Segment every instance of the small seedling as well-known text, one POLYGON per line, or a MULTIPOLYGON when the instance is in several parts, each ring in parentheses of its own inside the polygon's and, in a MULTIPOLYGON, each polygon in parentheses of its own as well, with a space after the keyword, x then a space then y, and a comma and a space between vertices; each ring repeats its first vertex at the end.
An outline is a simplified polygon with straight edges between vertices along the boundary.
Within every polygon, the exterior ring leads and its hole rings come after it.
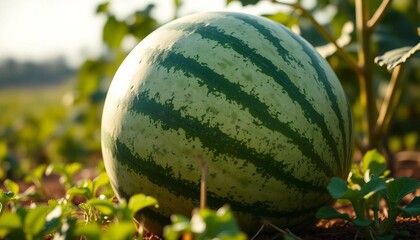
POLYGON ((164 239, 173 240, 179 239, 181 236, 185 239, 193 239, 197 240, 208 239, 216 239, 243 240, 247 239, 246 234, 240 231, 233 213, 227 204, 216 211, 207 208, 195 209, 191 218, 190 219, 182 215, 173 215, 171 218, 172 224, 165 227, 164 230, 164 239))
POLYGON ((409 236, 408 231, 393 231, 392 228, 398 216, 415 216, 420 214, 420 197, 414 197, 406 207, 401 206, 402 200, 405 196, 415 191, 420 186, 420 182, 415 179, 407 177, 395 178, 386 178, 387 173, 385 159, 375 149, 367 153, 363 158, 361 167, 352 171, 347 181, 333 176, 327 188, 333 198, 339 200, 346 200, 351 203, 356 215, 353 219, 346 213, 341 213, 330 207, 322 207, 317 213, 317 218, 324 219, 345 219, 361 229, 367 239, 392 239, 397 236, 402 237, 409 236), (381 205, 384 201, 387 214, 385 214, 381 205), (381 218, 381 213, 386 218, 381 218))

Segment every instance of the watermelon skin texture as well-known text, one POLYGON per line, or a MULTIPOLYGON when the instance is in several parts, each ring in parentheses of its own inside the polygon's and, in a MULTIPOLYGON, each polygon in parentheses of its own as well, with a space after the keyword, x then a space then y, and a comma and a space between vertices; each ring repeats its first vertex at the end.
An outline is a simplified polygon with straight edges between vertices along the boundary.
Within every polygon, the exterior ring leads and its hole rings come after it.
POLYGON ((296 228, 312 221, 319 207, 332 201, 325 187, 333 176, 346 178, 350 170, 352 150, 352 116, 345 94, 336 76, 328 64, 306 41, 283 26, 264 18, 243 13, 223 12, 209 13, 198 13, 175 20, 159 28, 137 45, 126 58, 116 73, 109 89, 104 106, 102 122, 102 148, 105 167, 118 198, 127 198, 136 193, 144 193, 158 199, 160 208, 144 210, 145 226, 156 233, 160 233, 164 225, 170 223, 169 216, 176 213, 190 216, 192 210, 199 206, 200 178, 201 172, 198 158, 204 159, 208 167, 207 186, 207 206, 216 209, 228 203, 235 213, 242 230, 252 233, 259 228, 261 219, 266 219, 280 227, 296 228))

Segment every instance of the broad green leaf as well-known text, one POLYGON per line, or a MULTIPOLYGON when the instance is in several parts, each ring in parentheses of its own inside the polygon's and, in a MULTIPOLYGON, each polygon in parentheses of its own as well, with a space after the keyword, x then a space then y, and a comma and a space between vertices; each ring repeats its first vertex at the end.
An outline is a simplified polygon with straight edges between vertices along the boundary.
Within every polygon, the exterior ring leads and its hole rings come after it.
POLYGON ((20 228, 22 227, 22 223, 20 218, 19 215, 13 212, 4 212, 0 217, 0 229, 9 229, 20 228))
POLYGON ((135 213, 142 209, 147 207, 152 206, 158 207, 158 202, 155 198, 141 194, 138 194, 134 195, 130 198, 128 204, 128 208, 131 210, 133 217, 135 213))
POLYGON ((123 221, 116 224, 112 224, 107 230, 105 234, 106 238, 106 239, 113 240, 129 240, 133 239, 133 237, 136 231, 135 226, 132 221, 123 221))
POLYGON ((128 31, 128 27, 126 23, 122 21, 117 20, 115 16, 109 16, 107 20, 103 29, 103 40, 110 48, 119 49, 122 42, 128 31))
POLYGON ((29 209, 27 215, 25 216, 24 223, 24 228, 26 233, 30 233, 32 235, 38 235, 44 229, 46 220, 46 217, 51 209, 47 206, 37 206, 34 208, 29 209))
POLYGON ((378 177, 383 175, 387 169, 387 164, 385 159, 383 155, 379 153, 376 149, 374 149, 369 151, 363 156, 361 164, 361 168, 363 175, 365 175, 365 181, 369 181, 370 177, 372 176, 376 176, 378 177), (367 173, 368 176, 366 176, 367 173))
POLYGON ((376 57, 374 60, 379 66, 383 66, 386 65, 388 70, 391 70, 397 66, 403 63, 404 63, 410 58, 417 52, 420 51, 420 43, 419 43, 413 47, 404 47, 392 50, 387 52, 381 56, 376 57))
POLYGON ((73 162, 75 163, 70 163, 65 165, 64 168, 66 172, 67 173, 72 177, 78 172, 82 169, 83 169, 83 165, 82 164, 78 162, 73 162))
POLYGON ((69 200, 73 199, 76 196, 82 196, 86 198, 86 199, 90 199, 92 196, 92 194, 90 190, 91 189, 79 187, 73 187, 68 190, 67 190, 66 194, 66 198, 69 200))
POLYGON ((420 214, 420 197, 418 196, 417 196, 413 198, 413 199, 405 208, 401 208, 402 212, 408 217, 409 216, 415 216, 420 214))
MULTIPOLYGON (((44 232, 49 233, 47 232, 52 232, 53 230, 58 228, 63 215, 63 210, 61 206, 57 205, 46 215, 45 219, 45 223, 44 232)), ((51 207, 50 203, 49 206, 51 207)))
POLYGON ((18 214, 11 212, 4 212, 0 217, 0 239, 6 239, 5 237, 15 230, 20 229, 22 228, 22 224, 20 216, 18 214))
POLYGON ((328 206, 324 206, 319 209, 316 214, 316 218, 321 219, 325 219, 329 220, 334 219, 341 219, 350 220, 350 218, 348 214, 346 214, 340 213, 333 208, 328 206))
POLYGON ((347 182, 344 180, 340 178, 336 177, 332 177, 327 187, 327 188, 329 192, 333 198, 338 199, 342 198, 346 193, 349 190, 347 186, 347 182))
POLYGON ((420 182, 417 180, 413 178, 405 177, 401 177, 395 179, 387 184, 387 196, 390 201, 395 204, 398 204, 404 196, 415 191, 418 186, 420 186, 420 182))
POLYGON ((20 191, 19 185, 15 182, 9 179, 6 179, 4 182, 5 187, 15 195, 13 196, 17 196, 19 193, 19 189, 20 191))
POLYGON ((367 199, 371 197, 374 194, 384 189, 386 189, 387 186, 386 185, 385 179, 376 177, 375 177, 370 180, 370 181, 363 185, 359 193, 358 199, 367 199))
POLYGON ((371 220, 365 220, 357 218, 353 219, 350 221, 355 225, 359 227, 366 227, 372 224, 374 222, 371 220))
POLYGON ((95 208, 105 215, 107 215, 109 216, 114 214, 115 210, 114 204, 109 200, 95 198, 88 201, 88 202, 91 206, 95 208))
POLYGON ((75 230, 74 235, 79 237, 83 235, 84 239, 93 240, 101 240, 102 238, 102 231, 101 226, 97 224, 91 223, 92 224, 82 225, 78 225, 75 230))
POLYGON ((96 196, 98 193, 98 189, 103 186, 109 183, 109 179, 107 174, 105 173, 107 172, 103 172, 93 180, 93 192, 96 196))

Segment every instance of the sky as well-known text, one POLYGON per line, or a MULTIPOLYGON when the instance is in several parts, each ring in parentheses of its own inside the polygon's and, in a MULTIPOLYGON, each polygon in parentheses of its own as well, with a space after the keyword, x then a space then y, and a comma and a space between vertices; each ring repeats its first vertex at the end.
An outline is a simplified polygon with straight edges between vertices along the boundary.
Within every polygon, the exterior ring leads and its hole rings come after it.
MULTIPOLYGON (((62 55, 70 65, 77 66, 86 58, 100 55, 102 48, 101 34, 105 18, 95 14, 96 6, 104 0, 0 0, 0 61, 8 58, 12 58, 18 61, 46 61, 62 55)), ((113 0, 111 6, 118 16, 122 17, 131 12, 136 8, 141 9, 147 4, 152 2, 156 4, 154 13, 157 19, 163 23, 169 20, 173 11, 171 7, 172 0, 113 0)), ((239 3, 232 3, 226 9, 224 0, 184 0, 185 4, 181 10, 181 15, 199 11, 219 11, 226 10, 252 12, 260 12, 268 8, 263 4, 256 8, 242 8, 239 3)))

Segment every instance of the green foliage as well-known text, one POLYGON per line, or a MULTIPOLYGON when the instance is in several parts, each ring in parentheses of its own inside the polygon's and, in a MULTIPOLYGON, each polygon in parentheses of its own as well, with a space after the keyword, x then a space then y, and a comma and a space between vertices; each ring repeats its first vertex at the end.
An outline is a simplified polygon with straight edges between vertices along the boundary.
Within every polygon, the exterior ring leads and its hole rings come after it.
MULTIPOLYGON (((51 173, 58 174, 62 180, 62 186, 67 192, 63 199, 50 199, 47 203, 43 202, 35 203, 35 196, 42 194, 27 194, 28 190, 20 192, 20 185, 9 179, 4 180, 4 185, 7 191, 0 190, 0 239, 44 239, 48 236, 65 239, 73 239, 83 237, 89 239, 131 239, 136 235, 143 235, 142 228, 133 221, 136 213, 147 207, 158 207, 157 199, 141 194, 137 194, 130 198, 128 202, 124 201, 118 202, 114 201, 114 197, 105 171, 92 180, 88 179, 83 179, 75 183, 71 180, 80 168, 74 164, 58 165, 41 166, 32 174, 33 184, 37 185, 38 191, 42 192, 44 177, 51 173), (75 201, 78 196, 84 198, 75 201)), ((29 191, 33 193, 34 189, 29 191)))
MULTIPOLYGON (((51 164, 47 166, 41 165, 31 174, 32 184, 37 187, 22 192, 18 183, 8 179, 3 182, 7 191, 0 190, 0 239, 44 239, 48 238, 61 239, 90 239, 106 240, 142 238, 143 232, 141 210, 150 207, 158 207, 158 202, 155 198, 141 194, 135 194, 127 201, 123 200, 116 202, 107 175, 103 172, 93 179, 86 179, 74 180, 81 168, 79 164, 51 164), (65 196, 59 199, 51 199, 46 202, 35 202, 43 192, 45 178, 52 174, 59 175, 62 186, 66 191, 65 196)), ((173 223, 165 228, 164 237, 168 239, 177 239, 181 236, 190 235, 195 239, 216 239, 236 240, 247 239, 246 235, 240 231, 233 214, 227 205, 215 211, 206 208, 195 210, 191 219, 176 214, 172 218, 173 223)))
POLYGON ((356 214, 354 218, 345 213, 341 213, 330 207, 322 207, 317 213, 317 218, 328 219, 333 219, 340 218, 348 221, 360 228, 368 239, 392 239, 396 236, 405 236, 409 233, 405 231, 399 232, 393 231, 392 228, 397 217, 401 215, 406 216, 415 216, 420 214, 420 197, 414 197, 408 205, 404 207, 401 206, 402 199, 407 195, 415 191, 420 186, 420 182, 415 179, 406 177, 396 178, 385 178, 388 172, 384 158, 375 150, 367 152, 363 159, 363 165, 359 168, 354 168, 347 181, 333 176, 327 188, 333 198, 336 199, 346 200, 351 203, 356 214), (383 211, 381 205, 384 201, 387 209, 387 216, 383 221, 379 216, 383 211))
POLYGON ((172 224, 165 227, 163 235, 165 239, 172 240, 176 240, 183 236, 190 236, 194 239, 199 240, 210 239, 233 240, 243 240, 248 238, 239 228, 233 214, 227 204, 216 211, 208 209, 207 208, 194 210, 191 219, 181 215, 173 215, 171 218, 172 224))

